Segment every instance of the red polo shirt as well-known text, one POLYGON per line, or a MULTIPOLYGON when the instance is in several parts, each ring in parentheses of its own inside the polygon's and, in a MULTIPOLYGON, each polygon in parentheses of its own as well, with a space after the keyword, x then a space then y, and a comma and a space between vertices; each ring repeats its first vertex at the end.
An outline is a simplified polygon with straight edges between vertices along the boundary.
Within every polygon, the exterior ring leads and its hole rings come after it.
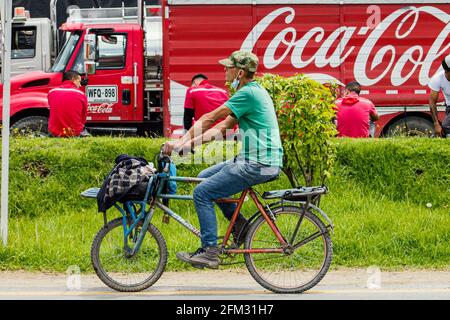
POLYGON ((203 80, 197 87, 192 87, 188 89, 186 94, 184 107, 188 109, 194 109, 194 119, 195 121, 205 114, 214 110, 224 104, 228 99, 228 94, 226 90, 216 87, 210 84, 207 80, 203 80))
POLYGON ((347 137, 360 138, 369 137, 370 115, 374 116, 377 115, 375 107, 371 101, 361 97, 357 94, 352 92, 344 97, 337 100, 336 103, 337 116, 336 114, 337 123, 338 137, 347 137))
POLYGON ((48 102, 50 109, 50 114, 48 126, 49 132, 54 136, 60 137, 79 136, 83 129, 86 122, 87 110, 87 100, 86 96, 82 91, 78 89, 72 81, 64 81, 60 87, 50 90, 48 94, 48 102))

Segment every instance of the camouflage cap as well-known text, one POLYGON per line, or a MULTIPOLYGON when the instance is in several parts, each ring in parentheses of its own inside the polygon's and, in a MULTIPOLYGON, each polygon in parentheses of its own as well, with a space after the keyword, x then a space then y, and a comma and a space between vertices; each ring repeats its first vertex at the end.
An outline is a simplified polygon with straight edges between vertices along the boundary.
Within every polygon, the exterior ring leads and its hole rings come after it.
POLYGON ((256 72, 258 65, 259 61, 257 56, 251 52, 243 51, 234 51, 227 59, 223 59, 218 62, 227 67, 237 67, 246 70, 250 72, 256 72))

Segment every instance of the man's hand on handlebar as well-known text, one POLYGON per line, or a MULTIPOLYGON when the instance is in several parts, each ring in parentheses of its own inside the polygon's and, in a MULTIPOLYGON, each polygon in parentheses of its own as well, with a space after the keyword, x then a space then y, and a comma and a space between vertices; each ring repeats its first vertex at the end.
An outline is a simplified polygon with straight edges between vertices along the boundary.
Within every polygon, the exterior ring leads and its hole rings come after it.
POLYGON ((172 153, 172 151, 174 151, 178 153, 181 149, 182 146, 180 145, 178 141, 168 141, 164 144, 163 149, 163 154, 168 155, 170 156, 172 153))
POLYGON ((163 154, 165 154, 171 156, 172 152, 176 152, 179 156, 184 156, 188 154, 189 152, 194 153, 193 149, 189 146, 185 144, 183 145, 181 144, 177 141, 169 141, 164 144, 163 149, 163 154))

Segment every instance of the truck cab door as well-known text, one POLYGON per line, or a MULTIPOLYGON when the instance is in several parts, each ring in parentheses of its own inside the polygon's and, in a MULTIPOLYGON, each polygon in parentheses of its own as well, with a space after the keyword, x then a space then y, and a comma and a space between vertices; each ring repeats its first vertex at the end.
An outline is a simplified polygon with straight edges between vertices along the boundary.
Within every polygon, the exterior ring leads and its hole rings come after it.
POLYGON ((35 25, 25 24, 12 24, 11 47, 11 76, 13 76, 31 71, 42 70, 43 66, 42 65, 40 46, 37 47, 41 40, 41 34, 39 24, 35 25))
MULTIPOLYGON (((137 119, 135 111, 136 103, 134 77, 136 71, 133 58, 133 48, 132 29, 123 27, 117 28, 113 31, 97 33, 95 34, 97 46, 96 49, 96 73, 88 76, 88 84, 85 88, 88 104, 88 111, 87 118, 89 122, 116 122, 133 121, 137 119)), ((81 47, 71 69, 84 74, 84 48, 81 47)))

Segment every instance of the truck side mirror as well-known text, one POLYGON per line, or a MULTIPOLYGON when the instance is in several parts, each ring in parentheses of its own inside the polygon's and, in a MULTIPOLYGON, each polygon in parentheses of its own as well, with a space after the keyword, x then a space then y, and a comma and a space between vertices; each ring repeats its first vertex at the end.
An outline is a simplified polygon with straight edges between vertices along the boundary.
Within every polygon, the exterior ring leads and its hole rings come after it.
POLYGON ((87 33, 85 36, 84 41, 84 56, 85 70, 87 75, 96 73, 96 62, 95 64, 96 56, 96 35, 87 33))

